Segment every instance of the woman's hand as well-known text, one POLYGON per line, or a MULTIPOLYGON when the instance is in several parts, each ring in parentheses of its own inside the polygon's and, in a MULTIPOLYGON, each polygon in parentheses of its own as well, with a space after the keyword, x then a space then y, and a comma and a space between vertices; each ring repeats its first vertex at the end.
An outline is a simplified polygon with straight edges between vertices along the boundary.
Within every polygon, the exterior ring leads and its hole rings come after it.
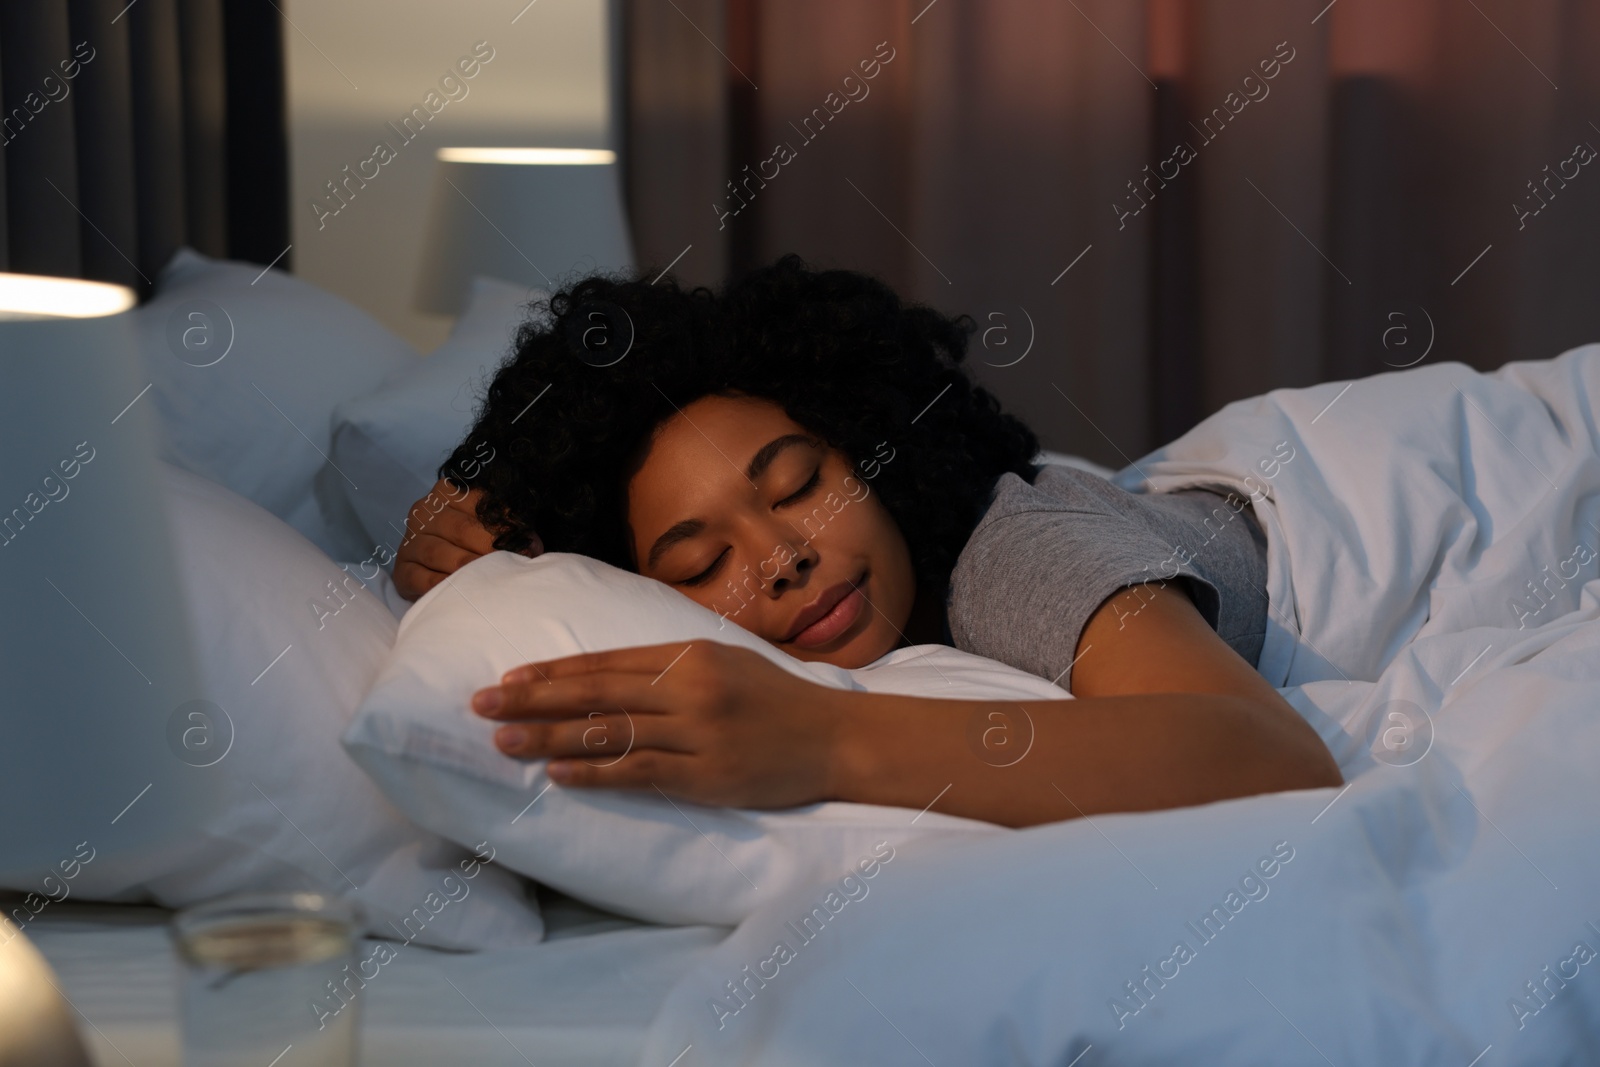
MULTIPOLYGON (((481 489, 465 492, 441 478, 429 493, 415 502, 408 513, 405 536, 397 552, 392 576, 396 589, 403 598, 414 601, 462 566, 494 550, 491 535, 477 520, 475 508, 483 493, 481 489)), ((526 555, 537 555, 543 548, 536 546, 526 555)))
POLYGON ((525 759, 548 758, 548 775, 561 785, 653 789, 703 805, 761 808, 789 807, 833 797, 833 751, 839 720, 834 690, 793 675, 752 650, 701 640, 580 655, 526 666, 506 673, 500 686, 476 693, 473 706, 480 715, 509 723, 496 732, 496 744, 506 754, 525 759))

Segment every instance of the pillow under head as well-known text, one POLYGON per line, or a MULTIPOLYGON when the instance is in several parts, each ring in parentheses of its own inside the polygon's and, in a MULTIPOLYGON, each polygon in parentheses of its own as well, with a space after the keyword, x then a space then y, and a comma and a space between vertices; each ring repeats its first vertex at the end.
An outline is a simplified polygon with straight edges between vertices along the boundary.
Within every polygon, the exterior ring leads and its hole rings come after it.
POLYGON ((454 841, 491 841, 500 863, 576 897, 649 922, 734 924, 787 889, 846 875, 879 845, 932 834, 955 838, 1006 831, 996 825, 932 813, 836 801, 776 811, 708 808, 650 793, 561 787, 546 778, 543 761, 523 761, 503 755, 491 741, 498 724, 470 711, 470 696, 515 666, 579 653, 704 638, 749 648, 799 676, 826 686, 960 699, 1069 700, 1069 694, 1041 678, 939 644, 903 648, 858 671, 797 659, 658 582, 576 554, 548 553, 535 558, 497 551, 470 563, 422 597, 402 620, 395 645, 344 738, 347 749, 399 807, 421 824, 454 841))

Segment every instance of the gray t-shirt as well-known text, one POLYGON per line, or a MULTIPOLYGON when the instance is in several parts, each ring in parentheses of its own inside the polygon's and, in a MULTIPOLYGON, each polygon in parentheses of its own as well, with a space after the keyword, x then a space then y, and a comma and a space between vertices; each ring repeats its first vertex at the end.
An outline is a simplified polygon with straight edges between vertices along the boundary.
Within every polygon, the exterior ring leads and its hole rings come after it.
POLYGON ((1129 492, 1092 473, 1064 466, 1045 466, 1032 484, 1010 472, 997 479, 990 504, 960 555, 952 575, 946 618, 956 647, 1003 662, 1070 689, 1070 669, 1083 627, 1102 602, 1125 586, 1165 580, 1183 588, 1212 628, 1253 667, 1258 661, 1267 627, 1266 540, 1246 498, 1223 487, 1140 494, 1129 492))

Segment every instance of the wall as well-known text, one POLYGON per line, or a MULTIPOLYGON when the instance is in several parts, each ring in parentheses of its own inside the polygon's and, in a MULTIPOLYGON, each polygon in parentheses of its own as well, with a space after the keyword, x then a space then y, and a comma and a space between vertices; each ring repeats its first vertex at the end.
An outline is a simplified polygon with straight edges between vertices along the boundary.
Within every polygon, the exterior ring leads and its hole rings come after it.
POLYGON ((289 0, 283 3, 290 127, 292 268, 294 274, 353 301, 427 353, 443 339, 452 320, 413 311, 411 304, 420 264, 427 206, 435 177, 434 149, 451 145, 612 147, 606 0, 536 0, 524 8, 515 0, 455 0, 450 4, 400 0, 289 0), (432 90, 439 93, 440 78, 482 40, 494 51, 491 59, 408 143, 391 128, 432 90), (337 206, 324 184, 371 158, 380 139, 393 148, 393 158, 377 167, 378 173, 335 214, 319 215, 312 202, 337 206))

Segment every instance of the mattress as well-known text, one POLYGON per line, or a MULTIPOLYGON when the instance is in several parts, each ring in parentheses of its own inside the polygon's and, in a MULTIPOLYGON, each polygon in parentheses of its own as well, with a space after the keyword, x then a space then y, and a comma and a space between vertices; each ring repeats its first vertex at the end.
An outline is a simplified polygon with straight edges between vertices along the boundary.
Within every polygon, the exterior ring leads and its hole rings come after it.
MULTIPOLYGON (((370 1065, 469 1063, 482 1067, 634 1064, 638 1059, 646 1029, 668 991, 691 965, 722 940, 728 930, 710 926, 670 927, 639 923, 602 913, 561 895, 540 895, 549 935, 537 948, 455 954, 407 944, 363 992, 359 1063, 370 1065)), ((28 925, 27 935, 55 969, 60 988, 76 1010, 79 1029, 96 1066, 165 1067, 181 1063, 177 992, 177 962, 166 930, 170 911, 150 906, 88 904, 69 901, 51 906, 28 925)))

